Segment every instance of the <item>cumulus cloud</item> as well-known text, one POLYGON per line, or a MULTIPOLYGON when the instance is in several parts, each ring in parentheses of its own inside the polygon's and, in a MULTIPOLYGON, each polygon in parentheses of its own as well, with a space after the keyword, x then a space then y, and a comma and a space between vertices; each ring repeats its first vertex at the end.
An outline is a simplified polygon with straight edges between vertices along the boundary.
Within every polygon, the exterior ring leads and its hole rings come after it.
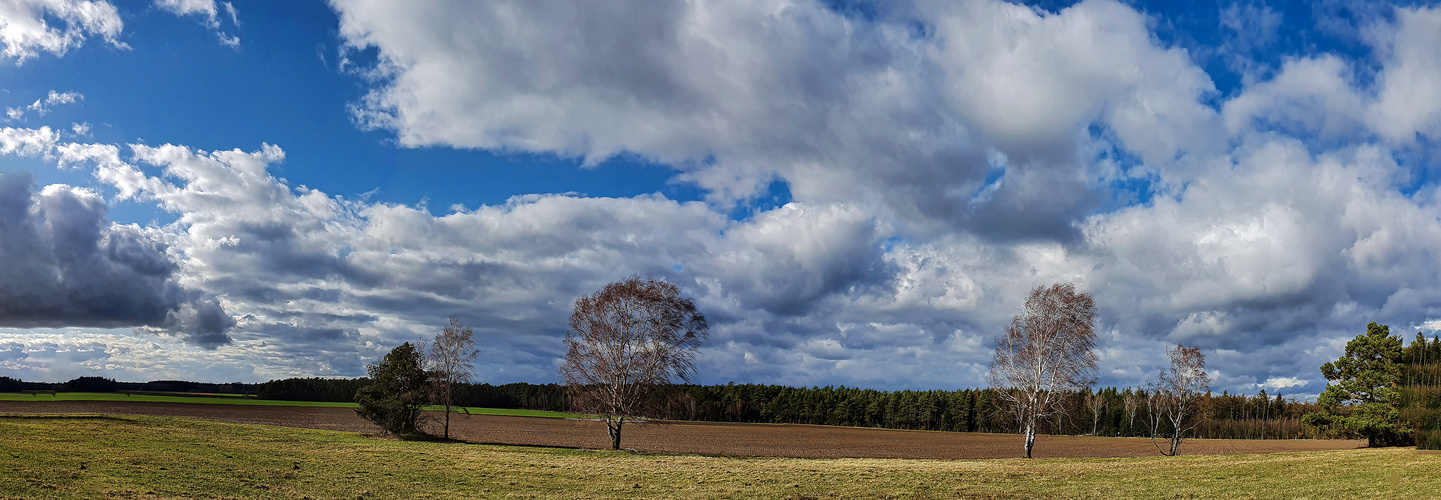
POLYGON ((483 6, 437 1, 403 8, 386 2, 333 1, 341 18, 341 37, 351 49, 376 49, 380 60, 370 73, 378 84, 352 111, 362 127, 393 130, 402 146, 433 145, 547 153, 582 158, 591 166, 625 152, 675 167, 720 203, 749 199, 779 176, 797 200, 818 203, 861 201, 885 211, 878 216, 908 232, 932 234, 959 226, 1000 239, 1076 237, 1073 224, 1099 203, 1089 166, 1091 125, 1099 124, 1115 142, 1157 163, 1206 147, 1220 130, 1213 111, 1196 100, 1214 90, 1208 78, 1181 51, 1157 46, 1141 14, 1111 1, 1089 1, 1054 14, 995 1, 958 4, 938 2, 881 9, 875 20, 847 15, 810 0, 677 3, 660 8, 647 4, 574 4, 546 2, 492 2, 483 6), (428 16, 420 12, 458 12, 465 16, 428 16))
POLYGON ((1294 135, 1317 135, 1326 139, 1354 139, 1365 130, 1366 98, 1355 89, 1354 78, 1346 61, 1334 55, 1322 55, 1317 57, 1287 61, 1273 78, 1252 85, 1241 95, 1226 102, 1223 113, 1227 129, 1234 135, 1262 128, 1288 132, 1294 135))
POLYGON ((63 104, 69 104, 78 102, 84 99, 84 95, 71 91, 63 93, 51 90, 46 97, 38 99, 28 106, 20 108, 7 108, 6 115, 12 120, 22 119, 27 111, 32 112, 39 116, 43 116, 48 113, 53 106, 63 104))
POLYGON ((32 178, 24 174, 5 174, 0 180, 0 256, 7 264, 0 272, 0 325, 15 327, 93 326, 111 328, 147 325, 155 333, 175 335, 201 345, 212 346, 229 342, 224 332, 235 323, 213 301, 198 299, 197 294, 179 285, 175 278, 179 267, 168 253, 164 238, 153 229, 107 223, 107 205, 93 190, 54 184, 34 194, 32 178))
POLYGON ((1383 38, 1379 50, 1386 54, 1384 70, 1378 77, 1381 86, 1375 106, 1368 116, 1369 122, 1379 135, 1394 143, 1411 144, 1419 136, 1434 140, 1441 139, 1441 89, 1434 84, 1441 76, 1441 53, 1435 49, 1441 42, 1441 9, 1398 9, 1397 20, 1390 37, 1383 38))
POLYGON ((59 133, 47 127, 41 127, 37 129, 4 127, 0 129, 0 154, 5 154, 25 156, 50 156, 59 139, 59 133))
POLYGON ((154 0, 154 5, 163 10, 182 17, 191 16, 199 18, 203 24, 212 30, 222 44, 233 48, 238 47, 240 40, 238 36, 230 35, 221 30, 222 11, 233 27, 239 27, 238 12, 230 2, 217 2, 213 0, 154 0))
POLYGON ((0 51, 0 57, 14 58, 19 66, 28 59, 37 57, 42 50, 61 57, 69 50, 81 46, 88 36, 99 36, 113 47, 124 49, 129 46, 119 40, 123 23, 114 5, 107 1, 67 0, 10 0, 0 3, 0 43, 4 43, 4 49, 0 51))
POLYGON ((181 259, 178 284, 218 299, 189 301, 142 331, 166 330, 201 340, 233 313, 237 322, 228 335, 238 341, 334 355, 335 368, 356 375, 374 351, 428 332, 434 321, 457 313, 491 338, 495 369, 523 379, 549 379, 572 298, 633 272, 665 276, 697 292, 714 289, 699 297, 717 317, 744 317, 757 307, 781 319, 807 313, 807 305, 829 295, 850 293, 855 283, 884 279, 874 220, 846 206, 790 205, 748 223, 738 223, 700 203, 680 203, 657 196, 617 199, 540 195, 516 197, 506 204, 434 216, 421 208, 348 200, 274 178, 267 170, 286 156, 278 146, 265 145, 256 151, 202 151, 175 145, 128 145, 128 156, 116 145, 71 143, 55 147, 59 162, 72 167, 92 165, 97 179, 117 189, 117 198, 147 200, 178 215, 176 223, 151 230, 163 233, 181 259))
POLYGON ((1276 390, 1290 389, 1289 388, 1308 385, 1309 381, 1292 377, 1275 377, 1267 380, 1259 385, 1276 390))

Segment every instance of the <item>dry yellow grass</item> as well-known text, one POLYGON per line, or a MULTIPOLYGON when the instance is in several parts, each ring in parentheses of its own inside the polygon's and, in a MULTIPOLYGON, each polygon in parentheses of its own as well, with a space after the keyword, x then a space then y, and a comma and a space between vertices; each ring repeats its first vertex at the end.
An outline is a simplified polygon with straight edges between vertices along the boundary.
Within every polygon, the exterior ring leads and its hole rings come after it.
POLYGON ((164 417, 82 417, 44 418, 0 416, 0 498, 194 498, 892 498, 1431 498, 1441 491, 1441 456, 1408 449, 1371 449, 1262 455, 1156 457, 1143 458, 945 461, 941 460, 742 458, 498 446, 386 440, 342 432, 258 426, 164 417))

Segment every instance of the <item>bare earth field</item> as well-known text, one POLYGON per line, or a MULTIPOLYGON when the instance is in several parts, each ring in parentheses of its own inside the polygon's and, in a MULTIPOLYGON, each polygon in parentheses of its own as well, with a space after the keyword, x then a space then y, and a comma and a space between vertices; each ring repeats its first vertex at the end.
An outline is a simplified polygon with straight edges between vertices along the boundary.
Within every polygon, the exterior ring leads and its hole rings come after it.
MULTIPOLYGON (((621 445, 640 451, 713 455, 815 458, 886 458, 969 459, 1015 458, 1021 456, 1021 438, 1017 435, 890 430, 800 425, 675 422, 662 424, 626 424, 621 445)), ((358 418, 350 408, 164 403, 67 401, 40 401, 28 402, 0 401, 0 413, 117 414, 189 417, 231 422, 371 433, 377 428, 358 418)), ((591 421, 548 418, 452 414, 451 437, 477 443, 599 449, 610 445, 603 424, 591 421)), ((1039 435, 1033 454, 1038 458, 1121 457, 1154 456, 1158 454, 1150 439, 1039 435)), ((1223 455, 1355 449, 1364 446, 1364 441, 1334 440, 1199 440, 1188 440, 1181 446, 1182 455, 1223 455)))

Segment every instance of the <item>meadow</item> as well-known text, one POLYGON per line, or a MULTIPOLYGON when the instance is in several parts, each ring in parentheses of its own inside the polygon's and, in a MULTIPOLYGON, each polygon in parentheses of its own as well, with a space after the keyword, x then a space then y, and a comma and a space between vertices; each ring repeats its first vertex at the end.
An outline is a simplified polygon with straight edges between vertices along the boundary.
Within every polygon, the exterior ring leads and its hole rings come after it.
POLYGON ((1429 498, 1441 490, 1441 456, 1404 447, 1253 455, 1067 459, 939 460, 751 458, 393 440, 346 432, 229 423, 176 417, 64 415, 37 416, 9 415, 0 419, 0 498, 855 498, 1054 497, 1077 498, 1275 498, 1429 498))

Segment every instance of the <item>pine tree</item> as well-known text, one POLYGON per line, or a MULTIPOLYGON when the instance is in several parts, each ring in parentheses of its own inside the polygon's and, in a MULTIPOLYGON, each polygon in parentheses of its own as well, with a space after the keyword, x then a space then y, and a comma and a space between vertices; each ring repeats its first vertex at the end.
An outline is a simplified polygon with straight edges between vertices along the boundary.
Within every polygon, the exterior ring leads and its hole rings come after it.
POLYGON ((1323 376, 1330 382, 1317 401, 1322 411, 1307 414, 1304 421, 1325 431, 1336 431, 1359 434, 1367 438, 1369 447, 1400 445, 1405 433, 1399 421, 1399 361, 1402 349, 1402 338, 1390 335, 1389 327, 1372 322, 1367 326, 1367 332, 1348 342, 1343 356, 1334 362, 1327 362, 1321 368, 1323 376))
POLYGON ((429 403, 428 392, 430 382, 428 373, 423 369, 421 354, 408 342, 395 348, 376 364, 367 366, 370 383, 356 392, 355 401, 359 406, 355 411, 362 418, 375 424, 388 433, 404 435, 419 433, 417 424, 422 406, 429 403))

